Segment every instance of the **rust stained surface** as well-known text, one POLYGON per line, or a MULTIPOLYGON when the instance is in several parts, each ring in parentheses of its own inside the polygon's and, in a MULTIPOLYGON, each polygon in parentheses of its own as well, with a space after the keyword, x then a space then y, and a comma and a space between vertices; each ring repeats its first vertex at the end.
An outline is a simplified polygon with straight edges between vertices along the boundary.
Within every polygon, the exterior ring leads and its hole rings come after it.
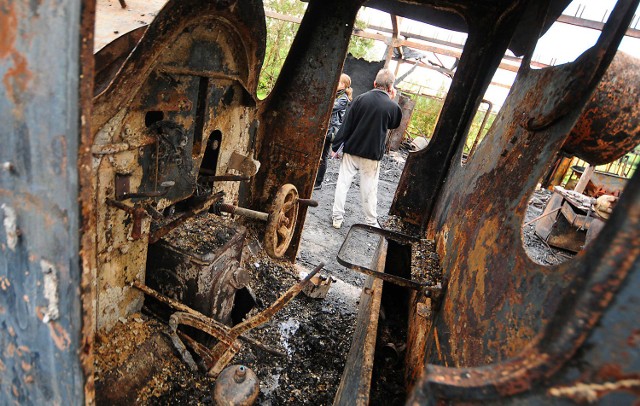
POLYGON ((7 169, 0 170, 0 215, 3 219, 0 229, 0 345, 0 394, 5 403, 28 404, 67 404, 92 402, 85 375, 91 374, 90 360, 80 358, 87 355, 91 345, 82 340, 83 314, 81 299, 78 294, 81 284, 80 223, 78 158, 80 154, 81 122, 88 123, 88 110, 83 110, 90 101, 90 92, 84 85, 91 81, 90 64, 86 83, 80 84, 83 34, 81 30, 82 12, 87 11, 91 16, 91 4, 83 9, 77 1, 23 1, 2 0, 0 4, 0 82, 0 138, 7 141, 0 152, 0 162, 7 163, 7 169))
POLYGON ((640 99, 640 60, 618 51, 613 61, 593 95, 585 107, 579 119, 562 148, 566 153, 577 156, 593 165, 601 165, 614 161, 630 151, 640 143, 640 109, 637 104, 640 99))
POLYGON ((221 175, 228 173, 232 153, 254 156, 251 129, 257 119, 255 91, 264 52, 265 31, 264 10, 258 1, 211 3, 192 1, 173 1, 164 6, 113 77, 104 76, 102 82, 109 85, 95 97, 91 126, 94 137, 92 149, 97 152, 93 170, 97 203, 97 275, 98 281, 97 328, 110 328, 120 317, 124 317, 142 306, 142 295, 128 286, 132 280, 144 281, 148 242, 158 236, 150 230, 169 230, 197 211, 203 202, 211 201, 223 192, 230 201, 237 201, 239 193, 238 183, 200 183, 199 171, 212 134, 221 134, 217 167, 207 169, 221 175), (109 207, 105 202, 116 200, 116 179, 129 186, 122 201, 109 207), (162 216, 162 211, 182 201, 183 206, 173 215, 162 216))
POLYGON ((80 357, 85 379, 84 390, 85 404, 90 405, 95 404, 94 359, 96 317, 95 308, 97 295, 95 282, 96 262, 96 207, 92 198, 94 194, 91 164, 92 158, 90 151, 92 140, 92 135, 90 129, 90 119, 92 114, 94 86, 94 56, 93 58, 96 5, 94 1, 85 1, 82 5, 81 15, 80 50, 80 76, 81 80, 79 86, 80 99, 79 103, 80 125, 78 160, 77 164, 79 184, 80 218, 81 236, 79 253, 81 264, 80 293, 82 308, 81 348, 80 357))
POLYGON ((640 222, 640 181, 636 175, 635 182, 626 190, 620 205, 603 230, 598 245, 580 255, 580 261, 594 265, 590 267, 582 266, 564 294, 553 318, 535 337, 530 344, 505 361, 484 366, 456 368, 429 365, 418 390, 414 393, 412 402, 420 403, 430 396, 451 400, 468 401, 501 398, 509 400, 509 396, 525 393, 525 397, 510 399, 514 404, 535 403, 549 397, 563 397, 579 401, 587 386, 592 386, 591 402, 613 393, 618 404, 626 404, 637 397, 640 374, 635 363, 640 349, 640 345, 634 337, 638 333, 632 321, 636 310, 633 305, 638 299, 638 284, 640 280, 640 241, 638 237, 640 222), (552 387, 546 390, 539 386, 546 380, 553 382, 552 387), (635 382, 628 386, 620 383, 629 380, 635 382), (572 392, 560 390, 572 387, 577 390, 572 392), (575 362, 568 363, 573 357, 575 362))
MULTIPOLYGON (((629 273, 636 272, 640 250, 638 176, 631 180, 623 195, 626 199, 596 241, 572 261, 552 268, 534 264, 522 248, 521 227, 530 194, 562 145, 611 60, 638 2, 618 2, 598 43, 571 64, 538 70, 529 70, 527 57, 506 102, 487 137, 464 167, 453 167, 443 188, 427 231, 436 238, 443 269, 449 280, 441 311, 434 324, 438 336, 427 349, 426 361, 450 367, 429 366, 415 396, 421 392, 452 400, 476 400, 522 393, 560 370, 587 338, 629 273)), ((462 148, 455 153, 459 160, 462 148)))
POLYGON ((0 5, 0 58, 5 58, 12 53, 17 31, 17 20, 16 9, 13 2, 9 0, 1 0, 0 5))

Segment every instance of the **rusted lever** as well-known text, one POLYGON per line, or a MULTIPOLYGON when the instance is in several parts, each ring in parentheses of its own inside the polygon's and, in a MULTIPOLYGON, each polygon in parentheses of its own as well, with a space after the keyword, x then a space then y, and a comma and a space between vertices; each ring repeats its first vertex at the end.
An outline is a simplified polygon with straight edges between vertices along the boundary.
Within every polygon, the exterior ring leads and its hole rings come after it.
POLYGON ((166 195, 172 186, 176 185, 174 181, 165 181, 160 184, 161 190, 144 192, 139 192, 131 193, 125 192, 120 195, 116 196, 117 200, 124 200, 134 198, 139 198, 160 197, 166 195))
POLYGON ((203 180, 207 182, 226 181, 246 181, 251 179, 251 177, 250 176, 242 175, 206 175, 204 176, 199 176, 199 179, 203 180))
POLYGON ((147 212, 143 206, 137 203, 133 206, 129 206, 119 201, 112 199, 106 199, 106 203, 110 206, 124 211, 132 216, 133 222, 133 226, 131 234, 131 238, 135 240, 140 239, 142 235, 142 220, 147 214, 147 212))
MULTIPOLYGON (((266 222, 269 221, 269 213, 257 211, 236 206, 226 203, 222 202, 218 202, 214 207, 214 212, 219 215, 223 212, 228 213, 234 215, 239 215, 250 218, 266 222)), ((298 198, 297 201, 299 205, 311 207, 318 207, 318 202, 312 199, 304 199, 298 198)))

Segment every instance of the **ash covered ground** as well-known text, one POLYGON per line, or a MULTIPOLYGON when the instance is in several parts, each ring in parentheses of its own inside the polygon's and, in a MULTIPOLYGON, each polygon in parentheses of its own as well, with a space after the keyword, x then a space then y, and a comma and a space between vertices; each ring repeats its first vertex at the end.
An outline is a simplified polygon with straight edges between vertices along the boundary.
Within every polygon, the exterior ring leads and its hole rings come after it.
MULTIPOLYGON (((355 326, 358 301, 365 277, 338 264, 336 255, 351 225, 363 222, 357 176, 348 195, 345 220, 342 229, 336 230, 331 225, 331 211, 340 160, 329 160, 326 177, 322 189, 314 192, 312 198, 320 202, 317 208, 309 208, 296 265, 268 259, 260 248, 258 231, 250 229, 246 245, 245 266, 250 270, 252 280, 250 284, 258 305, 246 315, 251 317, 271 304, 290 287, 296 283, 301 273, 308 272, 321 262, 326 263, 321 273, 336 278, 325 299, 311 299, 301 293, 267 323, 250 331, 248 335, 268 346, 282 352, 287 356, 274 355, 245 343, 230 364, 244 364, 256 373, 260 381, 259 405, 331 405, 339 384, 355 326)), ((177 357, 166 361, 134 404, 153 404, 192 405, 213 404, 213 390, 215 381, 199 373, 192 373, 177 357)), ((406 158, 405 154, 393 153, 383 158, 380 175, 378 209, 380 220, 384 224, 406 158)), ((534 261, 546 265, 553 265, 565 261, 569 256, 561 251, 551 249, 533 233, 534 224, 523 229, 523 239, 527 252, 534 261)), ((127 338, 127 331, 119 331, 120 340, 98 339, 98 381, 108 374, 108 360, 114 362, 136 346, 117 344, 136 340, 127 338), (119 357, 109 357, 114 352, 118 352, 119 357)), ((540 215, 550 195, 547 191, 534 192, 525 223, 540 215)), ((140 327, 140 321, 152 319, 145 315, 137 315, 133 324, 140 327)), ((386 404, 381 396, 373 396, 371 404, 386 404)), ((161 331, 166 328, 151 320, 154 329, 161 331)), ((144 332, 132 328, 135 336, 144 336, 144 332)), ((166 335, 161 333, 167 347, 171 345, 166 335)), ((402 404, 396 393, 393 404, 402 404)))

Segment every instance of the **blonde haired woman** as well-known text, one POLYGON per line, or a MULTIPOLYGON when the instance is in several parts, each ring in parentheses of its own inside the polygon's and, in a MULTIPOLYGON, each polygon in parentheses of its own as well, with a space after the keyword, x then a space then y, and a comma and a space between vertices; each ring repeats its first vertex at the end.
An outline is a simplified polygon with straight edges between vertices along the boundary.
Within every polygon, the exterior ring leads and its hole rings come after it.
POLYGON ((326 134, 318 172, 314 186, 314 190, 321 189, 326 169, 327 161, 331 148, 331 144, 343 121, 347 107, 352 98, 351 78, 345 73, 341 74, 335 98, 328 129, 326 134))

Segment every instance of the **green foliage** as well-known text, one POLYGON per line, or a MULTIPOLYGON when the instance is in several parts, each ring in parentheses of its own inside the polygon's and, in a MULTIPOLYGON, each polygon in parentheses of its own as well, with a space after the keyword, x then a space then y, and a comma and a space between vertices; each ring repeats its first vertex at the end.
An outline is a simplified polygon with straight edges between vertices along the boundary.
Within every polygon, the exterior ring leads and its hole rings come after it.
POLYGON ((413 138, 420 136, 430 139, 433 133, 438 117, 443 105, 443 99, 421 95, 408 95, 413 98, 416 102, 408 128, 409 133, 413 138))
POLYGON ((496 117, 496 112, 491 112, 487 118, 485 125, 482 130, 481 134, 478 133, 486 112, 485 110, 478 110, 475 115, 468 133, 467 139, 464 148, 463 153, 469 153, 475 141, 476 137, 480 136, 478 143, 482 140, 487 133, 496 117))
MULTIPOLYGON (((416 102, 408 129, 408 133, 414 138, 418 136, 422 136, 428 139, 432 137, 439 115, 444 103, 445 90, 442 87, 437 93, 443 97, 437 97, 413 94, 409 95, 416 102)), ((464 153, 469 153, 478 134, 483 119, 486 112, 483 110, 478 110, 472 122, 464 148, 464 153)), ((496 112, 491 112, 488 117, 480 137, 480 141, 485 137, 496 116, 496 112)))
MULTIPOLYGON (((263 65, 259 80, 258 89, 258 97, 263 99, 272 89, 276 81, 300 24, 288 22, 274 18, 266 17, 267 32, 266 51, 263 65)), ((306 9, 307 4, 298 0, 264 0, 264 5, 266 9, 282 14, 295 17, 302 17, 306 9)))
MULTIPOLYGON (((349 44, 348 53, 349 53, 356 58, 361 58, 366 60, 371 61, 375 60, 373 54, 372 56, 372 51, 374 47, 374 40, 372 39, 359 37, 357 36, 352 36, 349 44)), ((356 20, 354 27, 356 29, 364 30, 367 24, 362 20, 356 20)))
MULTIPOLYGON (((298 30, 299 24, 268 17, 266 18, 267 36, 265 57, 259 80, 257 95, 259 99, 264 99, 273 88, 298 30)), ((264 0, 265 9, 289 16, 302 18, 306 9, 307 3, 297 0, 264 0)), ((349 52, 356 57, 367 59, 374 44, 373 40, 353 36, 349 46, 349 52)), ((367 24, 357 20, 355 26, 362 29, 367 24)))

